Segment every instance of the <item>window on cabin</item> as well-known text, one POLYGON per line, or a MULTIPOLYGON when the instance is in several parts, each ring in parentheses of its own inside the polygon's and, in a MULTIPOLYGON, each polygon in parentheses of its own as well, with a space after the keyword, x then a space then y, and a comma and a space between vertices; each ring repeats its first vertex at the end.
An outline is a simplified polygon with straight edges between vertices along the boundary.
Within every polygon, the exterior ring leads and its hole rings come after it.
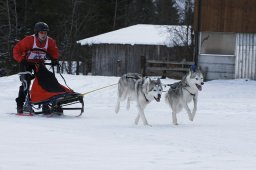
POLYGON ((210 32, 202 32, 200 38, 200 54, 210 54, 229 55, 234 55, 235 53, 235 44, 236 42, 235 33, 228 33, 210 32))

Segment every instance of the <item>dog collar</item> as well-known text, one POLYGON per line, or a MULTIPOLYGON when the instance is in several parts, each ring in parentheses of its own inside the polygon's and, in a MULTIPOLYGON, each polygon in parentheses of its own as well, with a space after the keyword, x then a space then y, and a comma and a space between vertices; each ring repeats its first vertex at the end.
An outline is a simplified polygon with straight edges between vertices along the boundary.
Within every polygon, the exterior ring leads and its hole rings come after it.
POLYGON ((184 87, 185 91, 186 89, 190 95, 195 96, 195 94, 191 93, 189 90, 184 87))
POLYGON ((143 93, 145 98, 148 103, 149 101, 147 97, 146 97, 145 93, 143 93))

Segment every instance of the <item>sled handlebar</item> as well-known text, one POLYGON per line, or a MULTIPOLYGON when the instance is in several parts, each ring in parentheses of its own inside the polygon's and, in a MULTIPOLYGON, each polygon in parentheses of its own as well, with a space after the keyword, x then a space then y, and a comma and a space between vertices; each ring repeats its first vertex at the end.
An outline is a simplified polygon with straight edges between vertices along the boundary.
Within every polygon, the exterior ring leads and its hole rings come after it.
POLYGON ((44 63, 44 65, 57 66, 61 65, 58 63, 50 62, 52 63, 44 63))
POLYGON ((33 75, 30 71, 26 71, 24 72, 19 72, 18 75, 27 75, 25 74, 33 75))

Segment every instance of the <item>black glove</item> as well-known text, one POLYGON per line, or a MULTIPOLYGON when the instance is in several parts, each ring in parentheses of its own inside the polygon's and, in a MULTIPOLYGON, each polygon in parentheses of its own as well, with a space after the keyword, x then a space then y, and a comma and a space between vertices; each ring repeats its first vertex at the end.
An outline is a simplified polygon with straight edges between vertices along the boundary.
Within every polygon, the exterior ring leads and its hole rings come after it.
POLYGON ((52 56, 50 54, 46 53, 46 59, 48 60, 52 60, 52 56))
POLYGON ((30 81, 34 79, 35 78, 34 74, 21 74, 20 77, 20 81, 23 82, 26 80, 26 81, 30 81))
POLYGON ((26 80, 26 75, 20 75, 20 81, 23 82, 26 80))
POLYGON ((24 59, 19 63, 26 66, 28 65, 28 61, 25 59, 24 59))
POLYGON ((56 60, 52 60, 52 65, 54 66, 58 66, 59 64, 58 60, 54 59, 56 60))
POLYGON ((20 63, 20 72, 23 72, 27 70, 28 63, 27 60, 23 59, 20 63))

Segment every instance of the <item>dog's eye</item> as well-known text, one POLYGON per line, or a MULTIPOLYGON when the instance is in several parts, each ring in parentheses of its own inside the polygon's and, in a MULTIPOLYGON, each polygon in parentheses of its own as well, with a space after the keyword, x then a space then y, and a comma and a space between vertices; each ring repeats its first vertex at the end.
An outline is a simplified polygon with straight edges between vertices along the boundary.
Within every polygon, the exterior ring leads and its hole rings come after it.
POLYGON ((153 91, 157 91, 155 88, 153 91))
POLYGON ((198 78, 195 79, 198 80, 198 78))

